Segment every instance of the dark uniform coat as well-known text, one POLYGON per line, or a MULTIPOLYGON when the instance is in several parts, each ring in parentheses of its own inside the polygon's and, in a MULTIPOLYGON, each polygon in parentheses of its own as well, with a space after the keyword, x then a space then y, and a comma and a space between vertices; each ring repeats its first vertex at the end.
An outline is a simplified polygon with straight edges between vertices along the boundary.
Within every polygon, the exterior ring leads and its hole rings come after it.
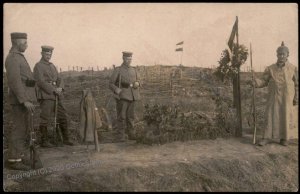
POLYGON ((33 74, 30 67, 22 53, 11 49, 5 61, 6 74, 7 76, 9 91, 8 96, 8 100, 12 107, 11 114, 12 120, 15 126, 11 131, 8 136, 9 144, 9 159, 18 159, 25 156, 28 152, 26 144, 26 138, 28 134, 28 125, 27 121, 28 117, 28 112, 26 108, 23 104, 25 102, 30 102, 35 103, 36 101, 35 84, 28 84, 27 80, 33 81, 33 74))
POLYGON ((33 74, 29 65, 23 54, 20 52, 11 50, 8 55, 5 62, 5 66, 7 73, 6 72, 8 82, 9 92, 8 96, 8 100, 10 104, 21 104, 27 101, 32 102, 36 102, 37 100, 36 98, 35 87, 29 86, 26 85, 26 80, 33 80, 33 74))
POLYGON ((119 96, 120 98, 121 99, 131 101, 135 101, 140 100, 140 94, 139 87, 135 89, 131 86, 130 85, 137 81, 139 82, 139 78, 137 72, 135 68, 130 66, 129 67, 125 65, 121 65, 120 67, 116 67, 110 79, 110 83, 109 85, 111 90, 115 93, 120 84, 121 90, 122 90, 119 96), (119 82, 119 80, 121 80, 121 85, 119 82))
MULTIPOLYGON (((56 87, 64 88, 64 83, 59 74, 56 68, 53 63, 45 61, 41 59, 35 66, 34 69, 34 78, 36 79, 38 87, 37 94, 38 101, 39 100, 55 100, 55 96, 53 92, 54 92, 56 87)), ((61 98, 64 96, 60 95, 59 97, 61 98)))
MULTIPOLYGON (((64 83, 59 74, 56 68, 53 63, 45 61, 42 59, 34 66, 34 77, 37 82, 38 89, 37 90, 37 97, 40 102, 40 106, 42 110, 40 116, 40 126, 47 126, 49 123, 51 118, 54 114, 55 100, 55 96, 54 92, 57 87, 64 88, 64 83)), ((58 101, 57 120, 60 124, 64 137, 67 137, 67 116, 65 108, 62 103, 63 95, 62 92, 59 96, 58 101)))

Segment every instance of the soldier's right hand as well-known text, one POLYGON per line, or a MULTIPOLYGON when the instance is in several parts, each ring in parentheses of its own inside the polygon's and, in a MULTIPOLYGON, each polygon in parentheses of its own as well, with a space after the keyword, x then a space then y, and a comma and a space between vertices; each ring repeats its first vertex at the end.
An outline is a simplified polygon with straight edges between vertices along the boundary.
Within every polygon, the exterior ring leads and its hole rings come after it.
POLYGON ((62 88, 57 88, 54 90, 54 94, 59 95, 61 94, 62 90, 62 88))
POLYGON ((115 92, 118 96, 120 94, 122 90, 120 88, 116 88, 115 92))
POLYGON ((34 104, 33 104, 30 102, 24 102, 24 105, 28 111, 34 112, 35 108, 34 104))

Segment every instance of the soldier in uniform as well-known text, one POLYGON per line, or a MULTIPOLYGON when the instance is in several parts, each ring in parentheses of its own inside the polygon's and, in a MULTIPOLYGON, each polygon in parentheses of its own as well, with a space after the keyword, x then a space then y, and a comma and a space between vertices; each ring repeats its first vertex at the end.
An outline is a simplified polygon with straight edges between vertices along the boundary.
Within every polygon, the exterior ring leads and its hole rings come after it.
POLYGON ((29 151, 26 139, 28 136, 29 130, 28 126, 29 126, 28 122, 29 114, 33 113, 35 108, 34 103, 36 103, 35 83, 31 69, 25 58, 23 54, 28 47, 27 42, 27 34, 25 33, 13 32, 15 33, 11 33, 11 38, 12 46, 7 57, 6 56, 5 65, 9 91, 8 94, 8 101, 12 108, 11 114, 14 125, 15 123, 15 128, 10 131, 8 139, 9 143, 9 150, 7 162, 8 166, 13 169, 20 170, 30 170, 29 157, 29 151))
POLYGON ((126 141, 125 132, 130 140, 135 140, 134 117, 135 102, 140 99, 140 94, 139 90, 140 84, 138 76, 136 69, 130 66, 132 59, 132 52, 123 52, 123 62, 120 66, 115 68, 112 75, 110 79, 109 86, 116 96, 117 121, 118 135, 120 137, 120 141, 126 141))
POLYGON ((42 147, 54 147, 49 141, 47 134, 47 128, 48 124, 52 122, 53 117, 55 109, 55 100, 57 95, 58 99, 57 120, 62 131, 63 140, 63 144, 70 145, 74 144, 69 140, 68 133, 68 126, 66 109, 64 107, 61 101, 63 98, 64 83, 57 70, 53 63, 49 62, 52 56, 52 53, 54 48, 50 46, 42 46, 42 51, 41 53, 42 57, 39 62, 35 65, 34 70, 34 77, 37 82, 38 89, 37 92, 37 97, 40 104, 41 109, 40 120, 41 144, 42 147))
MULTIPOLYGON (((281 45, 277 50, 277 62, 267 67, 264 72, 262 79, 255 78, 255 87, 260 88, 268 86, 269 91, 267 103, 266 108, 266 112, 267 126, 263 134, 263 139, 259 143, 260 146, 263 146, 270 142, 271 139, 280 139, 279 143, 284 146, 288 145, 289 133, 289 129, 290 115, 292 106, 298 105, 298 76, 297 71, 295 66, 291 64, 288 60, 289 53, 289 49, 284 45, 283 41, 281 45)), ((247 82, 252 85, 251 81, 247 82)))

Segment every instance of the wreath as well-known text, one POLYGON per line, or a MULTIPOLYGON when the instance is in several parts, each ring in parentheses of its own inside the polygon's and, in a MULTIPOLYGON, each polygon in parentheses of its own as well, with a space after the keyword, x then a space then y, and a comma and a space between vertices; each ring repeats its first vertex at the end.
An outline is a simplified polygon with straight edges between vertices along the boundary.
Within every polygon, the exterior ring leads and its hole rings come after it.
POLYGON ((219 65, 217 68, 216 72, 215 72, 219 78, 221 78, 223 82, 226 79, 230 79, 234 77, 239 71, 240 66, 244 64, 247 59, 248 55, 248 49, 243 45, 239 45, 238 49, 236 52, 237 46, 237 44, 233 44, 233 51, 231 55, 231 51, 230 53, 228 49, 223 50, 221 54, 220 60, 218 61, 219 65))

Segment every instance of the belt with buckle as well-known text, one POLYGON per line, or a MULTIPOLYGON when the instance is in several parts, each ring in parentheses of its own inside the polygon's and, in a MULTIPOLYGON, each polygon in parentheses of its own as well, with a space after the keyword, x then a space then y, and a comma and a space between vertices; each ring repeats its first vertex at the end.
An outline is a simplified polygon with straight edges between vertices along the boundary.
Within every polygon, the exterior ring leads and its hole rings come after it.
POLYGON ((36 81, 34 80, 29 79, 25 80, 25 85, 28 87, 35 87, 35 85, 36 81))
POLYGON ((127 88, 131 87, 132 89, 133 85, 132 83, 129 84, 125 83, 121 83, 121 87, 123 88, 127 88))
POLYGON ((52 85, 56 86, 56 81, 49 81, 48 83, 52 84, 52 85))

